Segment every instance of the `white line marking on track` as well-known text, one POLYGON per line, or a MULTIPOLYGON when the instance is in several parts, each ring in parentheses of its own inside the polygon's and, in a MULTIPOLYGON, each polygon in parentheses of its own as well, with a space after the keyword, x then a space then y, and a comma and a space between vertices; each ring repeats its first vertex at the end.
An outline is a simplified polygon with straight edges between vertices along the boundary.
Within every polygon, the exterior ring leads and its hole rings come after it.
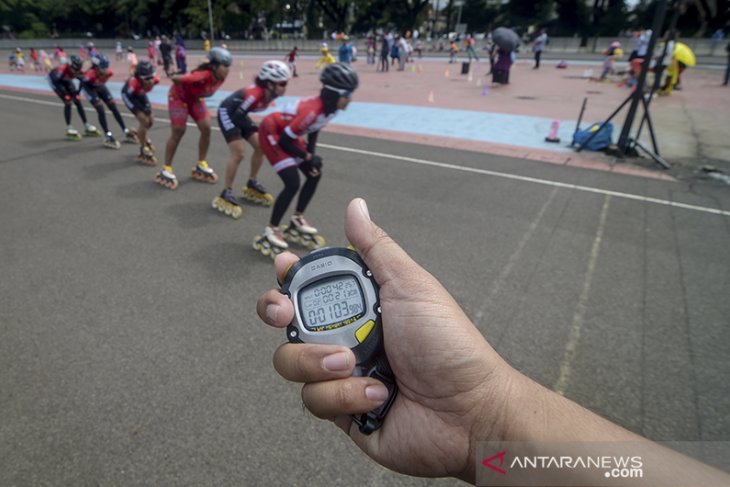
MULTIPOLYGON (((482 169, 460 166, 452 164, 384 153, 319 143, 318 147, 334 150, 395 160, 456 171, 466 172, 520 181, 608 196, 683 209, 724 216, 730 216, 730 211, 660 199, 638 195, 567 183, 482 169)), ((1 98, 52 106, 63 106, 59 103, 10 95, 0 94, 1 98)), ((169 119, 155 117, 156 121, 170 123, 169 119)), ((132 114, 122 113, 127 118, 135 118, 132 114)), ((87 112, 95 112, 93 108, 84 107, 87 112)), ((187 126, 196 127, 195 123, 188 123, 187 126)), ((218 127, 212 126, 213 130, 219 131, 218 127)))
POLYGON ((493 171, 485 169, 467 167, 451 164, 389 154, 323 144, 317 144, 320 147, 372 156, 386 158, 423 165, 479 174, 521 181, 591 193, 649 203, 726 216, 730 216, 730 211, 676 202, 638 195, 567 183, 493 171))
POLYGON ((611 196, 607 195, 605 198, 596 235, 591 250, 587 269, 580 297, 575 309, 572 324, 565 347, 564 354, 560 364, 560 372, 559 377, 552 389, 559 394, 564 396, 572 371, 572 366, 585 319, 585 314, 590 290, 603 237, 611 196))

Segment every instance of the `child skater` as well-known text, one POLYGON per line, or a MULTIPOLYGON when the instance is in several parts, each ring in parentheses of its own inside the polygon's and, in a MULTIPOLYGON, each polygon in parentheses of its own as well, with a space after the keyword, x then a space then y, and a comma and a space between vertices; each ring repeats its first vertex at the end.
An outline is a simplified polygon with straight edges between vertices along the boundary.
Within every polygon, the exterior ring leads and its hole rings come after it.
POLYGON ((171 134, 166 144, 163 169, 154 177, 157 183, 171 189, 175 189, 178 184, 177 179, 172 170, 172 161, 180 141, 185 133, 188 116, 192 117, 200 131, 198 155, 198 161, 192 172, 192 177, 197 180, 213 183, 217 182, 217 176, 206 160, 210 142, 211 126, 210 117, 204 99, 213 95, 220 87, 227 77, 232 60, 232 56, 228 50, 215 46, 208 54, 208 60, 190 73, 183 75, 173 75, 171 79, 173 84, 170 88, 168 96, 168 107, 171 123, 171 134))
POLYGON ((254 240, 254 249, 260 251, 265 255, 275 255, 289 247, 285 239, 313 248, 324 246, 324 239, 304 217, 304 213, 315 192, 322 173, 322 158, 316 154, 316 144, 319 131, 331 121, 339 110, 346 109, 359 82, 357 73, 348 64, 336 63, 325 66, 320 77, 322 88, 318 96, 301 99, 281 112, 275 112, 265 117, 259 128, 259 137, 261 149, 283 182, 284 187, 274 203, 270 220, 262 235, 254 240), (298 192, 299 197, 289 226, 283 231, 279 226, 292 201, 298 192), (300 192, 300 170, 306 178, 300 192), (301 137, 308 135, 307 144, 301 137))
POLYGON ((218 110, 218 122, 222 133, 228 145, 230 153, 225 175, 225 186, 222 193, 212 201, 213 207, 235 219, 242 215, 242 210, 232 190, 237 170, 244 156, 245 147, 244 140, 248 141, 254 150, 251 160, 248 184, 243 188, 243 198, 269 206, 273 201, 273 196, 269 194, 257 179, 262 164, 263 156, 259 145, 258 126, 249 118, 249 113, 264 111, 274 99, 284 94, 290 75, 288 67, 281 61, 272 60, 263 63, 255 80, 254 84, 233 93, 222 102, 218 110))
POLYGON ((155 150, 150 140, 147 136, 147 131, 153 126, 154 118, 147 94, 160 82, 160 78, 156 76, 154 65, 148 61, 140 61, 137 66, 133 77, 129 78, 122 89, 122 98, 126 106, 135 116, 139 124, 138 131, 130 130, 133 134, 133 141, 138 141, 140 145, 140 152, 137 158, 138 162, 147 165, 156 165, 155 150))

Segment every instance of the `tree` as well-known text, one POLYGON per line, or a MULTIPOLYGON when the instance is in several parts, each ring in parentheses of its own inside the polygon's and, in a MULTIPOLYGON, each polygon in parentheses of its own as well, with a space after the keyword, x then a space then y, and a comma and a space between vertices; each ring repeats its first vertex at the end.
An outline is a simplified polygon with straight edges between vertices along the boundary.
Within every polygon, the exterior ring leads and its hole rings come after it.
POLYGON ((484 32, 489 31, 500 13, 500 8, 483 0, 466 0, 462 8, 462 21, 466 23, 468 32, 484 32))
POLYGON ((351 6, 351 2, 347 0, 314 0, 319 7, 324 15, 329 21, 328 23, 338 32, 343 32, 348 31, 348 16, 351 6))
POLYGON ((590 25, 588 9, 584 1, 578 0, 556 0, 556 7, 557 19, 555 20, 551 34, 555 36, 565 36, 572 37, 576 34, 585 40, 589 35, 590 25))

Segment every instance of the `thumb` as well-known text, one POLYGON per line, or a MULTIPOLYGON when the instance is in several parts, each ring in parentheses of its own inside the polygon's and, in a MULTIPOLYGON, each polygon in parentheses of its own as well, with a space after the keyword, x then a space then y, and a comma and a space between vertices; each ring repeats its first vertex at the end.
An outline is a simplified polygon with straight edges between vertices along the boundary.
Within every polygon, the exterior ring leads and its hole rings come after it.
POLYGON ((372 271, 377 282, 381 286, 397 277, 402 277, 415 272, 424 272, 396 242, 392 240, 384 230, 371 221, 366 202, 359 197, 351 201, 346 209, 345 231, 349 241, 354 246, 365 263, 372 271))

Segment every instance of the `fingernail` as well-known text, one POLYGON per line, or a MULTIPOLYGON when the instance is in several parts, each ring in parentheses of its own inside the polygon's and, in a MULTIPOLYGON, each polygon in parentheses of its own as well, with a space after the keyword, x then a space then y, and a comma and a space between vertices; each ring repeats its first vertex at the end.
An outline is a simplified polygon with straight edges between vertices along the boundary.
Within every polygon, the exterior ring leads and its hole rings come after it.
POLYGON ((365 392, 367 398, 373 401, 384 401, 388 396, 388 389, 383 385, 373 385, 366 387, 365 392))
POLYGON ((370 221, 371 219, 369 213, 368 207, 366 202, 364 199, 360 199, 359 204, 361 210, 366 218, 370 221))
POLYGON ((349 359, 347 354, 343 352, 340 352, 326 356, 322 361, 322 365, 325 370, 333 372, 344 371, 349 368, 349 359))
POLYGON ((275 322, 278 315, 279 310, 279 306, 277 305, 271 304, 266 307, 266 308, 265 312, 267 317, 270 321, 275 322))

